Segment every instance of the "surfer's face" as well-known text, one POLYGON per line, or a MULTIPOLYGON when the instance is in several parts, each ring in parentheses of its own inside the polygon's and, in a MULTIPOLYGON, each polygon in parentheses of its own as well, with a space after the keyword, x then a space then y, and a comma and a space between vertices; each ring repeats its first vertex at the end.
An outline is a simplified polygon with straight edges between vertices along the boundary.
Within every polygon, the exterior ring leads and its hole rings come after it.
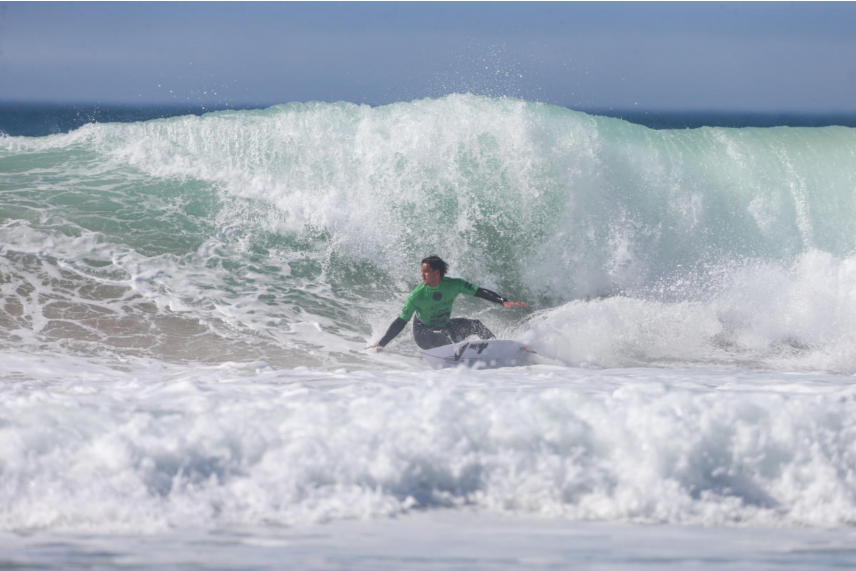
POLYGON ((428 263, 423 263, 421 266, 421 274, 422 280, 424 284, 430 287, 434 287, 438 286, 442 278, 439 270, 433 270, 428 263))

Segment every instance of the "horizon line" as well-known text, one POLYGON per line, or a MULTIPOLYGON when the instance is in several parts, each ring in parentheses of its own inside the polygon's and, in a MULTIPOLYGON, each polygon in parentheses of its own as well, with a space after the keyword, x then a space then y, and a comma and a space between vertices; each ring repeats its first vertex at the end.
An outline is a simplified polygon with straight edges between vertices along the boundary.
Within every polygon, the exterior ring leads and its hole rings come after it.
MULTIPOLYGON (((29 106, 34 107, 79 106, 148 109, 165 108, 209 110, 213 111, 266 109, 272 107, 294 103, 308 104, 313 103, 350 103, 356 105, 366 105, 373 108, 408 102, 404 101, 389 103, 358 103, 345 100, 328 101, 324 100, 290 101, 277 103, 259 102, 232 103, 228 102, 141 102, 122 101, 50 100, 28 101, 16 99, 0 99, 0 106, 29 106)), ((675 108, 659 107, 588 106, 532 101, 534 103, 541 103, 587 113, 602 114, 606 113, 659 114, 700 114, 765 115, 773 116, 790 115, 832 116, 837 115, 856 116, 856 109, 849 110, 837 109, 796 109, 790 108, 776 109, 722 108, 700 107, 696 108, 682 107, 675 108)), ((522 98, 509 96, 508 98, 529 101, 522 98)), ((439 99, 429 97, 421 99, 439 99)))

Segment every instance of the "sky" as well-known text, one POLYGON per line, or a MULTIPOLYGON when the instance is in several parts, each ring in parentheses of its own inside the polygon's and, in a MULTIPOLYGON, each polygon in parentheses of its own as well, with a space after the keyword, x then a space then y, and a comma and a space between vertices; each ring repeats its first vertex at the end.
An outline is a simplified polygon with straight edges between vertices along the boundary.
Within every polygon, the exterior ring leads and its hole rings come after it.
POLYGON ((492 3, 299 3, 166 2, 162 3, 0 2, 0 101, 157 104, 268 105, 298 101, 345 101, 375 105, 467 92, 484 95, 514 97, 583 109, 617 109, 833 112, 856 112, 856 3, 632 2, 492 3))

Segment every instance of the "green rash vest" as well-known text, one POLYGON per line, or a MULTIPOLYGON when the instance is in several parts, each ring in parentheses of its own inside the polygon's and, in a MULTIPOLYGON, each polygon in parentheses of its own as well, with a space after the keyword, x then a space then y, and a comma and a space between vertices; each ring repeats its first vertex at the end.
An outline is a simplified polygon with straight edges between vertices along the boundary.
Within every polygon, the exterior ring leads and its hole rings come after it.
POLYGON ((409 321, 415 311, 419 320, 433 328, 441 328, 447 325, 451 317, 452 307, 456 297, 460 294, 474 296, 478 288, 472 284, 460 278, 444 277, 437 287, 432 288, 424 284, 420 285, 409 294, 399 317, 405 321, 409 321))

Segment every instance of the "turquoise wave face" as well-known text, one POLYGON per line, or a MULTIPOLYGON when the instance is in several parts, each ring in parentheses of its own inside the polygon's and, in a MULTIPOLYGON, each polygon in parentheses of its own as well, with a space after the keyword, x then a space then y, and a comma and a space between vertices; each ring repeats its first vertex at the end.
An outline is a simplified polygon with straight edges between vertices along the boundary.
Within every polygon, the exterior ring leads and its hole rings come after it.
MULTIPOLYGON (((277 355, 292 365, 360 361, 355 348, 381 332, 396 313, 405 293, 418 283, 418 259, 433 253, 445 258, 455 274, 548 312, 561 310, 562 326, 585 331, 567 304, 626 298, 646 303, 654 325, 680 304, 700 304, 712 321, 690 333, 707 349, 667 355, 668 360, 736 359, 750 347, 830 347, 856 333, 842 324, 832 340, 817 319, 851 312, 850 266, 856 239, 855 129, 815 128, 652 130, 622 121, 524 101, 457 95, 380 107, 314 103, 120 124, 91 124, 64 135, 0 138, 0 215, 5 306, 0 323, 5 342, 184 359, 277 355), (772 309, 784 321, 757 333, 758 301, 781 297, 814 308, 804 320, 786 319, 792 305, 772 309), (835 281, 836 288, 813 281, 813 273, 835 281)), ((616 306, 622 324, 597 335, 632 337, 631 309, 616 306)), ((663 357, 644 341, 634 351, 642 363, 663 357)), ((593 362, 609 366, 625 347, 594 354, 593 362)), ((511 327, 518 317, 490 316, 497 328, 511 327)), ((487 313, 483 305, 461 302, 461 311, 487 313)), ((550 336, 539 320, 524 332, 550 336)), ((849 370, 848 357, 827 366, 849 370)))

